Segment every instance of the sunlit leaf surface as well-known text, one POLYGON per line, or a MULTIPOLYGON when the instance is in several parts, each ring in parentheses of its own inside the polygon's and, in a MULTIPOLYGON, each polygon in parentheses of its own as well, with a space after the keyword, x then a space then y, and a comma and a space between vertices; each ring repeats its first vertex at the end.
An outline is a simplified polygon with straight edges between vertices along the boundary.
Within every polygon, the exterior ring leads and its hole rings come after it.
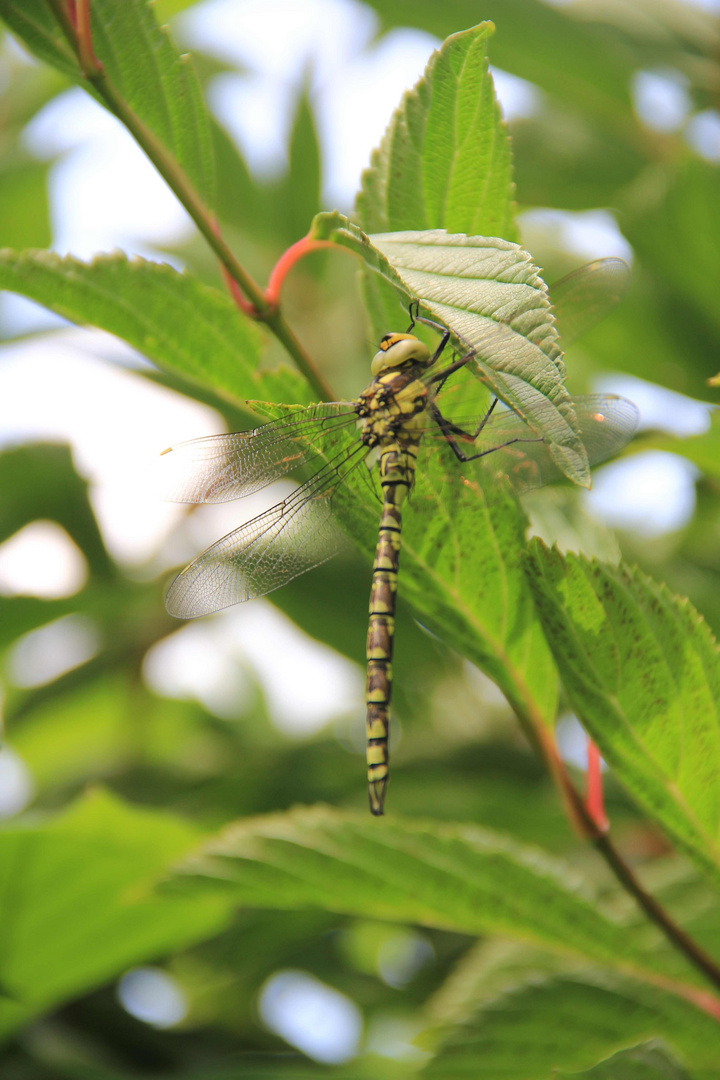
POLYGON ((534 541, 527 565, 540 616, 574 708, 616 773, 645 808, 695 860, 702 869, 720 882, 720 650, 706 623, 686 600, 679 599, 635 570, 596 563, 569 554, 566 558, 534 541))

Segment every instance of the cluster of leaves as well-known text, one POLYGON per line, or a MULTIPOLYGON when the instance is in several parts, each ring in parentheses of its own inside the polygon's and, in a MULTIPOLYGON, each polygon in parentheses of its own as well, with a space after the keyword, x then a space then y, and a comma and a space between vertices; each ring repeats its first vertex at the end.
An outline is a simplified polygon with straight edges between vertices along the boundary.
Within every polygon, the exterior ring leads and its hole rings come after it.
MULTIPOLYGON (((0 952, 0 1026, 4 1036, 3 1075, 20 1080, 117 1080, 154 1074, 202 1078, 389 1075, 546 1077, 550 1075, 708 1078, 717 1075, 718 1006, 700 972, 579 851, 542 767, 509 733, 509 714, 477 725, 475 699, 459 657, 472 661, 500 687, 531 741, 569 793, 574 791, 552 745, 559 690, 596 740, 622 788, 610 788, 613 827, 647 859, 643 872, 663 906, 707 950, 717 939, 720 662, 709 626, 718 631, 718 427, 684 442, 648 437, 645 444, 683 454, 700 467, 697 514, 669 548, 623 541, 642 571, 527 544, 525 514, 503 486, 476 484, 446 489, 431 476, 408 517, 396 662, 396 706, 411 732, 394 766, 392 819, 379 823, 348 809, 286 809, 296 803, 362 804, 359 761, 329 735, 298 747, 273 732, 260 691, 237 723, 222 722, 198 704, 170 702, 149 690, 141 674, 146 652, 173 629, 162 609, 162 583, 131 581, 110 558, 65 447, 23 447, 2 454, 1 541, 38 518, 61 524, 87 558, 89 583, 71 600, 1 599, 2 647, 72 611, 93 622, 102 643, 93 659, 38 689, 7 688, 9 742, 28 764, 38 787, 39 809, 0 832, 4 948, 0 952), (423 1037, 429 1060, 381 1058, 370 1050, 349 1068, 323 1069, 286 1054, 256 1020, 255 997, 268 974, 300 966, 353 997, 371 1023, 398 1014, 423 1037), (109 989, 124 970, 148 962, 166 962, 191 999, 190 1017, 179 1033, 152 1032, 123 1014, 109 989), (394 924, 420 926, 435 956, 399 996, 377 978, 379 953, 394 924), (661 562, 670 590, 647 577, 661 562), (99 778, 113 790, 77 793, 99 778), (684 857, 668 856, 661 836, 669 837, 684 857), (689 594, 704 618, 671 588, 689 594)), ((0 14, 20 40, 49 66, 11 71, 3 127, 8 148, 0 178, 5 249, 0 252, 0 283, 69 319, 113 332, 155 362, 167 384, 219 407, 233 427, 245 424, 247 398, 307 403, 313 388, 290 368, 268 369, 266 333, 237 310, 194 241, 183 253, 193 273, 113 254, 86 263, 29 248, 49 243, 43 167, 22 154, 19 132, 68 79, 83 84, 126 122, 202 227, 214 212, 223 233, 258 275, 314 221, 313 233, 359 252, 370 267, 363 292, 376 334, 398 324, 412 266, 382 233, 432 229, 517 240, 510 146, 487 69, 488 23, 450 37, 398 109, 363 181, 353 220, 318 214, 321 171, 309 104, 300 101, 285 178, 263 187, 252 180, 237 150, 206 111, 196 77, 143 0, 91 0, 92 45, 103 75, 88 83, 67 32, 81 3, 0 0, 0 14)), ((502 0, 493 48, 497 64, 536 83, 546 96, 541 112, 513 129, 520 203, 578 209, 615 205, 638 261, 627 305, 576 354, 584 379, 611 365, 703 397, 717 350, 713 229, 716 171, 674 135, 655 135, 638 124, 629 98, 633 75, 647 66, 670 65, 685 75, 698 110, 712 104, 714 23, 667 8, 667 21, 587 22, 533 0, 502 0)), ((360 662, 368 571, 361 559, 292 583, 276 600, 301 628, 360 662)), ((344 322, 354 260, 332 252, 333 279, 302 277, 297 324, 334 345, 332 327, 344 322)), ((443 36, 475 20, 470 0, 415 7, 414 25, 443 36)), ((542 384, 562 415, 565 393, 553 344, 540 349, 529 335, 525 346, 543 366, 542 384)), ((362 548, 373 548, 373 508, 358 498, 339 508, 362 548)), ((565 529, 596 551, 603 541, 559 495, 565 529)), ((490 357, 483 375, 513 405, 504 358, 490 357)), ((386 28, 407 23, 407 5, 386 0, 377 6, 386 28)), ((568 256, 546 245, 541 261, 560 275, 568 256)), ((351 369, 354 354, 345 325, 342 354, 351 369)))

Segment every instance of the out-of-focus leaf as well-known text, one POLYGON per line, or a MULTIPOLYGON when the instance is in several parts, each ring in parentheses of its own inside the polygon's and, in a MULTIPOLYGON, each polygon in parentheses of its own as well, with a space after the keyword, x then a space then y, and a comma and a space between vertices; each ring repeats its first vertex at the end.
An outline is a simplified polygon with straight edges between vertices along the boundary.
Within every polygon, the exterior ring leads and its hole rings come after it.
POLYGON ((130 763, 148 765, 158 763, 186 776, 203 777, 196 758, 205 745, 199 720, 205 715, 197 704, 156 697, 142 685, 131 681, 128 672, 117 669, 77 687, 73 693, 40 704, 20 721, 9 725, 8 744, 20 755, 30 771, 37 790, 43 793, 118 774, 127 769, 130 763))
POLYGON ((88 484, 75 473, 68 447, 53 444, 16 447, 0 454, 0 542, 4 541, 28 523, 38 519, 49 519, 58 523, 72 538, 86 557, 94 574, 106 579, 114 577, 115 571, 105 549, 88 497, 88 484))
POLYGON ((696 465, 709 476, 720 476, 720 413, 716 411, 712 415, 709 430, 697 435, 682 438, 661 434, 651 434, 641 440, 636 450, 641 451, 653 449, 679 454, 696 465))
POLYGON ((0 16, 27 47, 33 53, 42 60, 58 69, 64 74, 75 80, 81 79, 81 72, 72 48, 63 34, 52 12, 50 5, 43 0, 0 0, 0 16))
POLYGON ((51 239, 47 193, 47 165, 39 162, 20 161, 16 163, 7 162, 5 167, 0 170, 0 205, 2 212, 0 219, 0 247, 43 247, 49 245, 51 239))
MULTIPOLYGON (((493 64, 527 80, 590 114, 599 125, 625 125, 632 116, 629 88, 634 69, 633 61, 626 50, 618 48, 620 37, 608 24, 577 18, 573 11, 526 0, 487 0, 482 9, 483 17, 492 21, 496 29, 492 50, 493 64)), ((446 0, 441 4, 413 4, 408 0, 370 0, 385 30, 398 26, 412 25, 443 39, 460 27, 473 25, 478 17, 478 8, 474 0, 446 0)))
MULTIPOLYGON (((717 1021, 679 998, 638 984, 603 985, 572 977, 531 985, 491 1001, 468 1024, 455 1030, 422 1075, 431 1080, 455 1080, 459 1077, 483 1074, 515 1080, 546 1080, 558 1070, 589 1070, 601 1059, 642 1040, 658 1037, 683 1067, 688 1066, 693 1080, 714 1080, 716 1073, 718 1037, 717 1021)), ((613 1080, 624 1074, 613 1072, 613 1080)))
MULTIPOLYGON (((119 336, 162 368, 208 386, 233 401, 275 392, 274 373, 258 374, 262 337, 251 321, 242 315, 228 296, 185 273, 179 273, 169 266, 119 254, 98 257, 89 263, 43 251, 22 252, 0 251, 0 287, 14 291, 45 305, 58 314, 80 324, 90 323, 119 336)), ((299 401, 308 399, 304 381, 287 370, 283 377, 283 388, 289 393, 294 382, 299 401)))
POLYGON ((361 227, 369 233, 443 228, 453 232, 515 239, 511 150, 507 132, 497 103, 487 61, 487 40, 494 30, 491 23, 483 23, 468 30, 452 34, 432 56, 421 80, 413 90, 406 92, 387 129, 379 149, 373 153, 370 168, 364 172, 356 209, 361 227))
POLYGON ((564 557, 533 540, 528 557, 528 571, 537 607, 573 708, 620 779, 638 801, 706 873, 720 882, 720 651, 705 622, 691 606, 639 572, 592 562, 570 554, 564 557))
POLYGON ((0 834, 0 893, 6 945, 0 959, 0 982, 6 996, 0 999, 0 1032, 8 1033, 27 1018, 109 980, 135 964, 152 959, 216 933, 228 920, 228 903, 219 897, 185 898, 153 896, 148 886, 198 841, 198 830, 166 814, 132 808, 101 792, 93 792, 57 819, 26 825, 6 825, 0 834))
POLYGON ((266 188, 258 184, 251 176, 245 161, 231 137, 217 122, 212 121, 213 143, 218 175, 217 188, 216 211, 220 220, 251 236, 262 235, 270 226, 272 208, 266 197, 266 188))
POLYGON ((627 1050, 622 1050, 601 1062, 595 1067, 581 1073, 557 1073, 559 1080, 635 1080, 691 1080, 690 1074, 665 1050, 660 1042, 653 1040, 627 1050))
POLYGON ((321 171, 320 150, 313 112, 305 89, 299 99, 290 138, 288 171, 282 181, 273 201, 274 215, 285 217, 288 245, 307 233, 308 224, 320 210, 321 184, 321 171))
POLYGON ((426 824, 415 821, 383 821, 379 827, 369 817, 316 808, 238 822, 226 829, 178 867, 183 889, 216 889, 240 904, 289 910, 309 907, 386 920, 415 923, 472 934, 494 932, 521 939, 567 955, 599 960, 613 967, 634 969, 634 947, 621 925, 610 920, 565 879, 563 870, 536 849, 523 848, 499 834, 469 826, 426 824))
POLYGON ((17 638, 39 627, 78 610, 78 597, 65 598, 58 600, 41 599, 29 596, 1 596, 0 601, 0 650, 4 650, 17 638))
MULTIPOLYGON (((209 120, 189 55, 180 55, 171 42, 166 29, 157 25, 152 7, 144 0, 93 0, 90 10, 93 51, 103 66, 105 75, 131 109, 154 134, 177 162, 208 206, 212 205, 214 194, 214 168, 209 120)), ((45 0, 0 0, 0 15, 30 50, 92 92, 92 86, 83 77, 72 50, 45 0)))
POLYGON ((573 211, 591 210, 599 206, 616 206, 624 196, 626 188, 647 165, 647 156, 638 144, 613 131, 592 124, 587 114, 576 111, 572 98, 563 98, 561 102, 546 101, 538 112, 529 118, 516 121, 510 124, 518 201, 521 206, 541 206, 573 211))
MULTIPOLYGON (((716 165, 688 158, 673 178, 660 174, 635 212, 623 217, 624 230, 648 272, 665 287, 667 303, 681 304, 698 319, 707 323, 716 335, 720 330, 720 314, 718 310, 716 283, 720 274, 720 252, 714 240, 720 230, 720 205, 717 198, 718 182, 716 165)), ((706 357, 705 374, 709 379, 716 370, 715 355, 706 357)), ((691 338, 695 331, 684 319, 677 328, 691 338)))
POLYGON ((197 0, 156 0, 156 8, 159 21, 161 22, 165 19, 169 18, 176 14, 178 14, 197 3, 197 0))
POLYGON ((331 239, 362 256, 368 266, 384 277, 407 304, 418 297, 428 315, 452 329, 458 350, 476 349, 472 364, 485 384, 547 442, 553 459, 562 472, 576 483, 589 487, 589 467, 585 448, 579 435, 573 406, 563 382, 565 372, 547 290, 530 257, 522 248, 501 239, 447 233, 443 230, 366 235, 340 214, 318 214, 311 233, 317 238, 331 239))

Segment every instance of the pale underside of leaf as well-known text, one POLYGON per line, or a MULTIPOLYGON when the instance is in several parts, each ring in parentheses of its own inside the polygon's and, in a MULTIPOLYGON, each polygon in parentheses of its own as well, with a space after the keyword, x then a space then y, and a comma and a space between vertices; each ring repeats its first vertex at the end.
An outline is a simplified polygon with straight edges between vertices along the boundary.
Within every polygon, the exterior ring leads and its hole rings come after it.
POLYGON ((518 246, 502 239, 449 234, 443 230, 382 234, 368 237, 338 213, 317 216, 312 234, 319 238, 330 238, 361 255, 369 266, 389 281, 407 305, 418 298, 427 316, 447 326, 453 332, 453 343, 459 353, 474 349, 473 367, 490 390, 518 414, 546 442, 557 465, 568 478, 583 486, 590 486, 589 464, 570 397, 564 385, 564 367, 547 290, 530 256, 518 246))

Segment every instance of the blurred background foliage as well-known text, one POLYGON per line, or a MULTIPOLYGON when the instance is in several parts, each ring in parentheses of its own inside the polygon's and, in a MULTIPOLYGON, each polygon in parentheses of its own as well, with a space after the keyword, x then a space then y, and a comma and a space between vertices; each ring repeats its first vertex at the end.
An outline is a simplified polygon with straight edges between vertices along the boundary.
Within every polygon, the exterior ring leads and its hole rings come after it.
MULTIPOLYGON (((13 428, 12 381, 6 381, 0 474, 0 630, 7 748, 0 760, 0 805, 8 818, 22 811, 41 844, 44 812, 68 807, 87 786, 100 783, 139 808, 169 810, 168 820, 128 818, 102 803, 117 849, 97 839, 96 885, 78 894, 67 887, 83 869, 62 858, 62 826, 46 833, 58 865, 33 887, 67 895, 67 905, 47 912, 35 967, 14 973, 41 1018, 18 1028, 0 1052, 2 1080, 106 1079, 179 1073, 193 1077, 316 1076, 325 1072, 286 1054, 288 1041, 321 1062, 341 1061, 361 1045, 366 1055, 336 1075, 406 1076, 425 1060, 409 1040, 430 1024, 461 1015, 474 983, 503 989, 517 969, 549 971, 550 961, 438 931, 419 931, 312 912, 228 912, 222 904, 168 915, 158 900, 138 941, 124 939, 121 912, 104 927, 108 954, 95 966, 79 963, 88 941, 52 951, 45 946, 132 880, 166 827, 174 839, 162 849, 169 863, 205 831, 237 817, 323 801, 346 807, 364 807, 361 683, 368 582, 360 561, 334 561, 273 595, 272 604, 289 618, 235 633, 245 613, 214 618, 180 648, 178 627, 163 611, 169 573, 198 545, 185 511, 168 520, 153 549, 129 557, 119 548, 98 480, 80 445, 59 443, 53 424, 13 428), (347 1031, 344 1052, 271 1028, 273 978, 299 972, 346 996, 305 1026, 347 1031), (320 726, 293 717, 287 701, 328 685, 320 726), (65 586, 45 582, 54 549, 63 549, 65 586), (263 640, 271 671, 249 647, 249 635, 263 640), (160 964, 163 971, 128 970, 141 961, 160 964)), ((534 521, 544 536, 591 536, 594 550, 614 550, 691 600, 720 634, 720 425, 686 399, 717 400, 706 381, 720 370, 720 63, 720 19, 711 8, 675 0, 577 0, 555 6, 538 0, 329 2, 306 16, 354 27, 367 54, 418 36, 428 55, 433 41, 487 18, 498 27, 490 47, 492 65, 522 81, 508 83, 522 241, 551 281, 595 255, 621 254, 633 262, 633 285, 622 306, 566 355, 570 392, 613 388, 638 401, 647 421, 631 460, 608 468, 589 507, 576 492, 543 492, 532 498, 534 521), (613 541, 602 522, 621 526, 613 541)), ((522 739, 506 704, 486 679, 422 630, 400 606, 395 669, 398 728, 393 761, 392 812, 487 825, 571 858, 605 891, 606 871, 571 834, 549 782, 522 739)), ((316 80, 309 55, 300 78, 267 73, 291 96, 285 166, 271 174, 250 164, 216 107, 217 214, 227 240, 261 282, 283 250, 305 233, 329 190, 317 115, 333 85, 316 80)), ((56 169, 72 144, 67 130, 43 140, 38 121, 68 87, 60 74, 34 62, 6 38, 0 58, 0 247, 62 247, 63 204, 55 192, 56 169)), ((369 350, 355 262, 341 254, 318 253, 297 268, 286 286, 285 316, 339 393, 354 394, 366 383, 369 350)), ((95 390, 66 359, 70 347, 102 366, 119 363, 137 385, 191 393, 98 335, 88 339, 6 304, 0 311, 0 370, 13 371, 26 346, 39 347, 100 430, 121 403, 108 383, 95 390)), ((609 776, 607 807, 621 845, 666 894, 700 939, 713 940, 710 905, 652 827, 643 822, 609 776)), ((192 54, 212 104, 223 86, 253 70, 200 34, 207 5, 158 0, 157 13, 192 54)), ((166 242, 137 243, 218 285, 217 266, 198 236, 186 229, 166 242)), ((152 446, 149 412, 124 416, 125 443, 152 446)), ((247 419, 218 399, 191 392, 235 429, 247 419)), ((567 716, 560 727, 564 753, 577 753, 578 734, 567 716)), ((3 988, 12 1030, 17 1026, 12 986, 3 988)), ((175 440, 201 434, 174 417, 175 440)), ((285 35, 281 3, 273 17, 276 37, 285 35)), ((32 393, 45 403, 53 387, 38 382, 32 393)), ((266 364, 280 360, 279 346, 267 345, 266 364)))

